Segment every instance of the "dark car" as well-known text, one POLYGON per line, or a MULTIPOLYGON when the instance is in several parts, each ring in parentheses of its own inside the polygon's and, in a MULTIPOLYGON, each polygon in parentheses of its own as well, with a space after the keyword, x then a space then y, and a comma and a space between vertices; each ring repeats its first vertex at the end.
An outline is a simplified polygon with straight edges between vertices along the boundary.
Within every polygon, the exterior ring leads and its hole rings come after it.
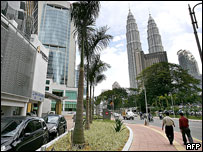
POLYGON ((50 140, 53 139, 58 136, 66 132, 67 127, 67 123, 63 115, 49 114, 45 116, 44 119, 48 127, 50 140))
POLYGON ((45 122, 42 118, 38 117, 24 116, 10 116, 8 117, 4 116, 2 117, 1 118, 1 151, 28 151, 32 151, 36 150, 42 146, 42 145, 47 143, 49 138, 48 128, 45 122))

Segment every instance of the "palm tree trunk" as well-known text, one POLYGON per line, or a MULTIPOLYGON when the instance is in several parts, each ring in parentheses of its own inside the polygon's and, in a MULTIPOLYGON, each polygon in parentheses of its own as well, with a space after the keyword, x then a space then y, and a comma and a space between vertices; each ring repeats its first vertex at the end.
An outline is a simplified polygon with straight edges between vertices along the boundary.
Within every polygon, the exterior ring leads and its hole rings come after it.
POLYGON ((93 93, 92 106, 92 115, 94 118, 94 90, 95 88, 93 84, 93 93))
MULTIPOLYGON (((88 82, 89 76, 89 61, 87 64, 87 82, 86 97, 86 118, 85 129, 87 130, 91 129, 90 128, 89 119, 90 121, 89 116, 89 80, 88 82)), ((87 59, 88 61, 88 56, 87 59)))
POLYGON ((91 102, 92 99, 91 98, 92 94, 91 96, 92 90, 92 85, 90 85, 90 105, 89 103, 90 107, 90 123, 92 123, 92 110, 91 106, 92 108, 92 102, 91 104, 92 100, 91 102))
POLYGON ((81 58, 80 68, 79 79, 78 91, 77 104, 76 115, 76 119, 73 135, 73 142, 74 146, 76 144, 84 144, 85 142, 84 136, 83 123, 83 100, 84 84, 84 40, 82 37, 82 41, 81 58))

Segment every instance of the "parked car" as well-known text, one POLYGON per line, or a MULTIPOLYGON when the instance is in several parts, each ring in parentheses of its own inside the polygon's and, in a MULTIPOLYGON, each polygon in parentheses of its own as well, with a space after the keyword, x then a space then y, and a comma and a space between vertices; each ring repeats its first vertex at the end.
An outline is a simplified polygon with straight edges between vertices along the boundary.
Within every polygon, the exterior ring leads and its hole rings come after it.
POLYGON ((36 112, 34 111, 30 112, 29 112, 25 115, 30 116, 37 116, 36 112))
POLYGON ((49 138, 50 136, 49 140, 51 140, 60 135, 66 132, 67 128, 67 123, 63 115, 51 114, 49 114, 45 116, 44 119, 48 127, 49 133, 49 138))
POLYGON ((1 151, 28 151, 34 151, 41 147, 43 145, 47 143, 49 138, 48 128, 45 122, 42 118, 38 117, 22 116, 10 116, 8 117, 5 116, 1 117, 1 151))

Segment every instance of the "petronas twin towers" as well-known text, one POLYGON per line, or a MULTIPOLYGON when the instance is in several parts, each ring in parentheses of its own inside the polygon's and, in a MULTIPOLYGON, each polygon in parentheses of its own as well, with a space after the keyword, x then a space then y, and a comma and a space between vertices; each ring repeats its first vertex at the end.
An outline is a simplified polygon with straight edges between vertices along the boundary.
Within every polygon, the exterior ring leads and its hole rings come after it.
POLYGON ((162 62, 168 62, 166 53, 164 50, 158 28, 153 18, 149 14, 148 27, 148 31, 147 29, 148 38, 147 36, 149 49, 149 54, 144 54, 143 50, 142 50, 138 28, 133 15, 129 9, 129 13, 127 19, 126 34, 127 42, 128 62, 129 73, 130 83, 130 88, 137 88, 138 86, 136 78, 140 72, 147 67, 148 67, 155 63, 162 62))

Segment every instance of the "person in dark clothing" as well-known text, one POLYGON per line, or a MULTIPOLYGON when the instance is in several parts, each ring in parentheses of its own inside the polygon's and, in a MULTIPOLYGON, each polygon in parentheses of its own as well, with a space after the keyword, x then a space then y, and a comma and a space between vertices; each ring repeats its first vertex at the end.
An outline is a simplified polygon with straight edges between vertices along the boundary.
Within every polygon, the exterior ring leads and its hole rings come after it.
POLYGON ((185 114, 181 113, 180 112, 179 125, 180 131, 181 131, 184 144, 185 146, 187 143, 186 135, 187 135, 189 142, 189 143, 193 143, 193 138, 192 140, 191 132, 189 128, 189 126, 188 119, 183 116, 185 114))
POLYGON ((175 127, 174 121, 169 117, 169 112, 166 112, 166 117, 164 117, 162 127, 162 131, 164 127, 165 124, 165 132, 168 139, 171 145, 173 144, 174 137, 174 133, 173 126, 175 127))

